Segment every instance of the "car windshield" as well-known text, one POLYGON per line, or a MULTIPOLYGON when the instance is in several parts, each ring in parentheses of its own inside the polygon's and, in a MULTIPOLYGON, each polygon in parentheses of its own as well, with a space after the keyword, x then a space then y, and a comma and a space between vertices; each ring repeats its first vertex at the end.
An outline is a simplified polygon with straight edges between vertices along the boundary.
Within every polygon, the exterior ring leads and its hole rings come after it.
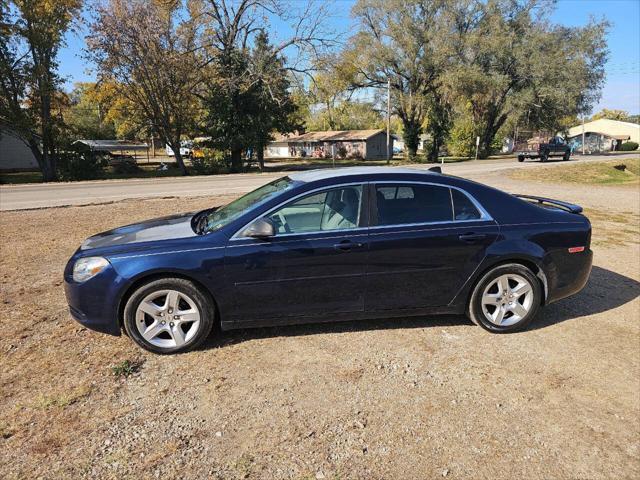
POLYGON ((264 203, 279 194, 293 187, 294 182, 288 177, 283 177, 267 184, 251 192, 208 214, 207 217, 205 232, 208 233, 218 230, 228 224, 248 211, 264 203))

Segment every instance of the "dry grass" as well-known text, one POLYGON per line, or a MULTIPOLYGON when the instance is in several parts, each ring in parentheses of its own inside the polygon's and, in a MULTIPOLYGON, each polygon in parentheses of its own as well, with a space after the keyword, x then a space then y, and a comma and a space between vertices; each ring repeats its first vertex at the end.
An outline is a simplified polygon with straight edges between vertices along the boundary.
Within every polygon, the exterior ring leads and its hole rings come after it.
POLYGON ((624 159, 592 163, 582 163, 578 161, 560 166, 555 166, 551 169, 547 168, 527 168, 511 170, 509 174, 511 178, 521 180, 529 180, 562 183, 572 183, 594 185, 614 185, 625 184, 636 185, 640 184, 640 157, 624 159), (614 168, 623 164, 626 168, 622 170, 614 168))
MULTIPOLYGON (((139 200, 106 205, 1 213, 0 218, 0 303, 6 311, 0 343, 0 478, 316 478, 320 472, 327 478, 440 478, 445 471, 448 478, 637 478, 640 473, 640 442, 638 438, 640 375, 638 312, 639 251, 630 234, 621 245, 598 244, 607 228, 624 231, 626 218, 639 219, 625 207, 592 208, 586 211, 593 219, 596 264, 590 285, 580 295, 547 307, 531 330, 517 335, 490 335, 461 318, 395 319, 232 332, 210 340, 204 349, 173 357, 156 356, 139 350, 126 337, 116 338, 87 331, 70 319, 62 289, 62 270, 67 259, 86 236, 133 221, 219 204, 229 199, 139 200), (113 369, 127 373, 133 363, 143 364, 137 373, 116 376, 113 369)), ((579 194, 566 197, 589 206, 579 194)), ((523 190, 535 193, 535 187, 526 184, 523 190)))

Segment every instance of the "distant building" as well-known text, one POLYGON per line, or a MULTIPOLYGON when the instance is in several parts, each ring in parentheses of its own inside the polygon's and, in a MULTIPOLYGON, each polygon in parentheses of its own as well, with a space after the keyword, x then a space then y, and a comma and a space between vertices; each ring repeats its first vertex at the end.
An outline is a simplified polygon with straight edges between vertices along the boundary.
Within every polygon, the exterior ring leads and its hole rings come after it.
POLYGON ((5 127, 0 129, 0 171, 25 171, 38 170, 39 168, 37 161, 31 150, 19 136, 11 128, 5 127))
MULTIPOLYGON (((360 158, 368 160, 387 159, 387 145, 386 132, 382 130, 350 130, 348 131, 330 131, 312 132, 296 135, 281 135, 267 145, 265 152, 265 158, 303 158, 307 157, 316 158, 360 158)), ((390 151, 393 152, 393 136, 390 140, 390 151)))
MULTIPOLYGON (((632 141, 640 144, 640 125, 628 122, 606 119, 599 119, 591 122, 585 123, 584 127, 585 139, 585 151, 589 153, 610 151, 619 149, 621 144, 627 141, 632 141)), ((583 125, 577 125, 568 130, 566 140, 577 151, 582 150, 582 141, 583 125)))

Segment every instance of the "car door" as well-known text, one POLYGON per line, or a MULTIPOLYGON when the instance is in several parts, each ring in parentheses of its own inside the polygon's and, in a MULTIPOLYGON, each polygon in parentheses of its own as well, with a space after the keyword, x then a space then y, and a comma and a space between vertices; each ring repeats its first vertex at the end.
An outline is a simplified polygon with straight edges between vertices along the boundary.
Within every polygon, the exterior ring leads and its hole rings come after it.
POLYGON ((250 321, 278 317, 305 317, 350 312, 364 311, 364 278, 367 249, 367 227, 368 219, 367 192, 362 184, 351 184, 323 189, 305 194, 277 207, 263 216, 275 225, 275 236, 266 239, 244 238, 232 238, 227 246, 225 256, 225 270, 228 280, 233 283, 232 307, 226 315, 235 321, 250 321))
POLYGON ((366 311, 397 310, 447 306, 484 257, 486 248, 497 239, 498 228, 487 212, 464 191, 446 186, 416 182, 410 183, 379 183, 371 185, 372 215, 369 240, 369 257, 367 275, 367 292, 365 303, 366 311))

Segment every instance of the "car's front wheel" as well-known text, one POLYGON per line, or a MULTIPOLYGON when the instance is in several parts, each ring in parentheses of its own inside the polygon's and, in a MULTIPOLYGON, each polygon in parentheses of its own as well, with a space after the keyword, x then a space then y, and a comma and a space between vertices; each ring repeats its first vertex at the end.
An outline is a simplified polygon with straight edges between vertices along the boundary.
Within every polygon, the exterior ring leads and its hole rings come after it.
POLYGON ((540 283, 535 275, 525 266, 518 264, 505 264, 497 267, 485 274, 476 285, 472 293, 468 307, 468 315, 473 322, 492 332, 505 333, 524 329, 535 316, 541 304, 543 292, 540 283))
POLYGON ((215 317, 215 307, 210 297, 190 281, 180 278, 162 278, 142 285, 131 295, 124 309, 124 327, 128 335, 142 348, 156 353, 167 354, 182 352, 195 348, 207 338, 211 331, 215 317))
POLYGON ((564 153, 563 158, 564 161, 569 161, 570 159, 571 153, 572 152, 568 151, 564 153))

